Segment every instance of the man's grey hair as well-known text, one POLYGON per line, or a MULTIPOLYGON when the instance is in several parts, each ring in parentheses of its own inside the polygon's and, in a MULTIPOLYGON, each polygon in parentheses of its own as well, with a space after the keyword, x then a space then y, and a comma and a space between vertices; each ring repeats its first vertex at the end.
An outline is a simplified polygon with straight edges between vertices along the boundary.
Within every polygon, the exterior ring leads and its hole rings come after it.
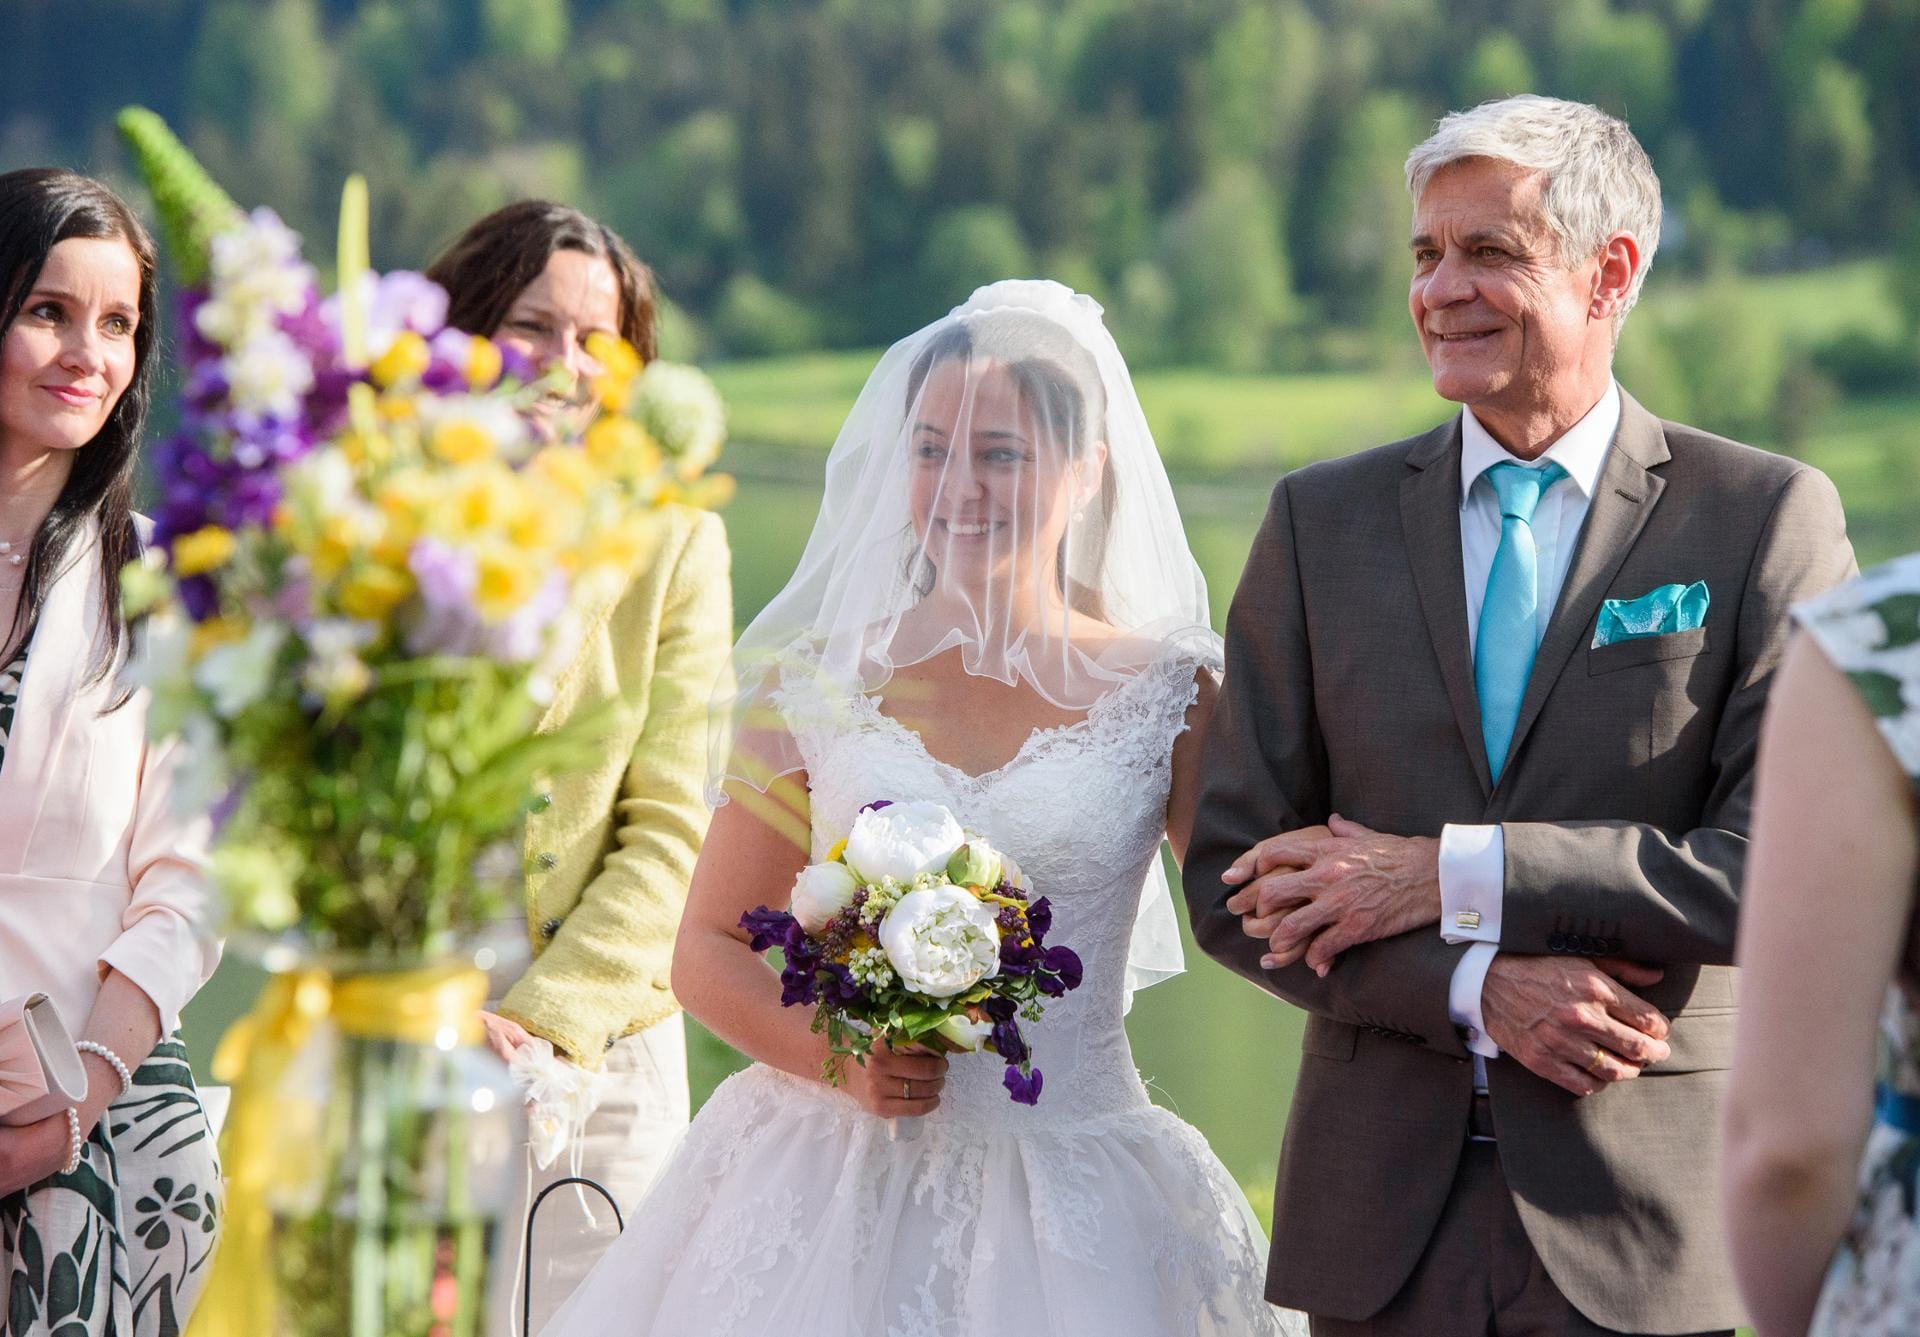
POLYGON ((1615 335, 1635 302, 1658 245, 1661 220, 1661 188, 1649 158, 1625 122, 1587 104, 1528 94, 1492 101, 1441 118, 1431 136, 1411 151, 1404 166, 1408 188, 1416 203, 1435 174, 1446 165, 1473 158, 1498 159, 1544 175, 1543 211, 1566 264, 1578 264, 1596 256, 1609 236, 1626 231, 1637 241, 1642 261, 1614 323, 1615 335))

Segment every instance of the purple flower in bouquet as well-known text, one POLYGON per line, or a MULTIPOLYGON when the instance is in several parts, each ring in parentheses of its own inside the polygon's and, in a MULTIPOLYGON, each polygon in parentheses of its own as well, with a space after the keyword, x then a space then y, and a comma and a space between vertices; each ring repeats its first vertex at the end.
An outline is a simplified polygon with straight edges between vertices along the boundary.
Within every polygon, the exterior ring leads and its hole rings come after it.
POLYGON ((746 913, 741 917, 740 926, 750 934, 750 946, 755 953, 763 952, 775 947, 787 948, 804 935, 794 917, 786 912, 760 907, 746 913))
POLYGON ((1040 965, 1043 972, 1037 982, 1040 992, 1050 997, 1058 997, 1080 985, 1083 977, 1082 962, 1075 952, 1063 945, 1045 949, 1040 965))
POLYGON ((1043 1085, 1043 1075, 1037 1068, 1024 1073, 1017 1067, 1010 1064, 1005 1070, 1003 1083, 1016 1103, 1032 1106, 1037 1104, 1043 1085))

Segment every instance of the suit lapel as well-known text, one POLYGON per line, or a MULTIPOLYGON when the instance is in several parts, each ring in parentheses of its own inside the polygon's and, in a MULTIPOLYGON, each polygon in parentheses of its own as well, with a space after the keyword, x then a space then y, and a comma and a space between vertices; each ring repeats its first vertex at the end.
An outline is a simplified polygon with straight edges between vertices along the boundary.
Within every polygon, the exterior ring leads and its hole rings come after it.
POLYGON ((1424 436, 1409 452, 1406 461, 1413 471, 1401 482, 1400 501, 1403 529, 1416 589, 1456 722, 1485 796, 1493 789, 1481 731, 1467 623, 1460 525, 1461 498, 1459 472, 1461 432, 1459 416, 1424 436))
POLYGON ((1589 636, 1606 591, 1640 535, 1666 484, 1652 469, 1670 458, 1660 422, 1623 391, 1621 421, 1604 465, 1561 594, 1534 661, 1502 777, 1512 774, 1512 764, 1552 689, 1574 653, 1589 636))

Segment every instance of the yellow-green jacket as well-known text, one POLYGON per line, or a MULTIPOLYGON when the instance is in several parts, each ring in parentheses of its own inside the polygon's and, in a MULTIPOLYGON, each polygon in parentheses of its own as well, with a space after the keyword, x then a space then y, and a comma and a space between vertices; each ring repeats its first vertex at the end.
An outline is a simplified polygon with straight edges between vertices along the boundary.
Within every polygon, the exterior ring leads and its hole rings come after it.
POLYGON ((679 1007, 670 990, 671 955, 689 881, 710 816, 703 797, 708 760, 708 705, 730 649, 732 622, 728 547, 718 516, 673 505, 658 513, 657 549, 620 596, 589 624, 580 653, 560 681, 541 728, 549 728, 583 709, 624 695, 632 706, 598 766, 557 780, 536 799, 526 825, 526 913, 534 960, 501 1003, 500 1011, 575 1060, 595 1068, 612 1041, 668 1017, 679 1007))

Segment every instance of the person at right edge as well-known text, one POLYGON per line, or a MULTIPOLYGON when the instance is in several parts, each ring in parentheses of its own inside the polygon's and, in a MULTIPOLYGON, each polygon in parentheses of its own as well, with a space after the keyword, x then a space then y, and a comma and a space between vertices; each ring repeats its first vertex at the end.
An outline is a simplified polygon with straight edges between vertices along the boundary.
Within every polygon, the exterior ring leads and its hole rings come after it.
POLYGON ((1290 473, 1278 486, 1229 614, 1224 692, 1207 734, 1205 780, 1184 875, 1196 938, 1212 956, 1310 1013, 1278 1181, 1268 1299, 1309 1313, 1320 1334, 1680 1334, 1731 1330, 1741 1316, 1717 1217, 1717 1122, 1733 1036, 1733 951, 1762 708, 1787 635, 1787 610, 1854 572, 1838 495, 1818 470, 1653 416, 1612 379, 1612 350, 1659 241, 1660 183, 1626 124, 1588 105, 1522 95, 1446 117, 1407 160, 1413 216, 1410 310, 1438 392, 1463 410, 1425 435, 1290 473))

